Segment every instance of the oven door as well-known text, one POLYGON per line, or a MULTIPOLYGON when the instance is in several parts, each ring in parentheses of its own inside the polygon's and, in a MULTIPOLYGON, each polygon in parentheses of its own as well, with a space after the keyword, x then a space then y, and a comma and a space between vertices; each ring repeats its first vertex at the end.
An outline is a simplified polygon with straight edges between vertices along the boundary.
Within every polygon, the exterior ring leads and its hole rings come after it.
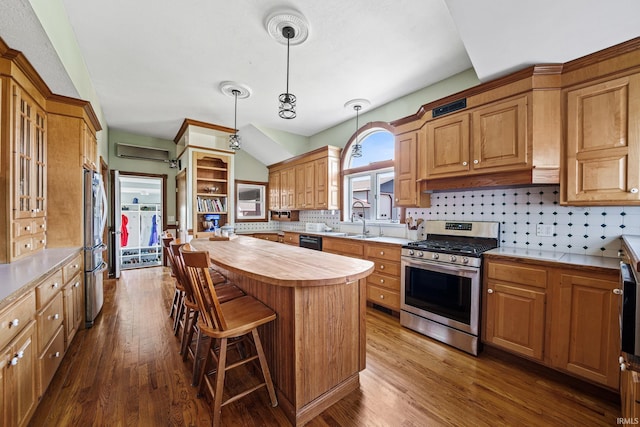
POLYGON ((409 312, 419 316, 459 330, 477 336, 479 327, 480 281, 480 268, 454 265, 434 262, 427 260, 418 260, 407 257, 402 257, 401 284, 401 310, 409 312))

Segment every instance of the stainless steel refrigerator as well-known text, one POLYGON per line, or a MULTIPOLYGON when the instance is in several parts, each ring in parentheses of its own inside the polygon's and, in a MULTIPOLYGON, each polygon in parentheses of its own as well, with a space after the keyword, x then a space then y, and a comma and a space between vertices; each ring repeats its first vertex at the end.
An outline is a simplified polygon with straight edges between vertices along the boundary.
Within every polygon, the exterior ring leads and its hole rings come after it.
POLYGON ((93 325, 95 320, 102 308, 104 299, 103 294, 103 272, 107 267, 107 263, 103 260, 102 255, 107 246, 103 241, 103 234, 107 217, 107 199, 101 175, 95 171, 84 170, 84 250, 85 306, 85 325, 88 329, 93 325))

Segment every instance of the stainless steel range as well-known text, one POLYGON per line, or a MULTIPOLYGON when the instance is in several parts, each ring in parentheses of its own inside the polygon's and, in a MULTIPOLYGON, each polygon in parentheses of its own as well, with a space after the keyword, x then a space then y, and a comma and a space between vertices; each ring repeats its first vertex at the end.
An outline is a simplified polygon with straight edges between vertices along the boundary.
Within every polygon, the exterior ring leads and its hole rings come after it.
POLYGON ((426 240, 412 242, 402 247, 401 268, 401 304, 400 323, 404 326, 477 356, 479 349, 479 335, 482 253, 499 246, 499 222, 439 221, 427 221, 425 226, 426 240))

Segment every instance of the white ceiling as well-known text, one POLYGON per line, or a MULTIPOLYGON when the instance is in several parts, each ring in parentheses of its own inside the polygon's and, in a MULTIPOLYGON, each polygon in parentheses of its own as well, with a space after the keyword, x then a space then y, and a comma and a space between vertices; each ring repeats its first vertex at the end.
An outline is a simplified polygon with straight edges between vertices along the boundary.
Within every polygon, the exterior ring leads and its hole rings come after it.
MULTIPOLYGON (((138 134, 173 140, 184 118, 188 118, 233 127, 233 99, 219 92, 220 81, 232 80, 251 87, 252 97, 238 101, 238 128, 266 127, 308 136, 353 118, 354 112, 343 107, 352 98, 367 98, 373 109, 473 66, 482 82, 534 63, 565 62, 640 35, 640 0, 473 0, 252 0, 234 1, 192 0, 180 2, 167 0, 113 0, 107 1, 61 0, 65 7, 109 127, 138 134), (278 95, 285 91, 286 47, 269 37, 264 22, 273 11, 293 10, 304 16, 311 32, 305 43, 291 48, 290 91, 298 97, 298 118, 284 121, 277 116, 278 95)), ((78 97, 46 38, 37 38, 32 28, 37 22, 27 0, 1 0, 0 34, 10 46, 23 51, 55 93, 78 97)))

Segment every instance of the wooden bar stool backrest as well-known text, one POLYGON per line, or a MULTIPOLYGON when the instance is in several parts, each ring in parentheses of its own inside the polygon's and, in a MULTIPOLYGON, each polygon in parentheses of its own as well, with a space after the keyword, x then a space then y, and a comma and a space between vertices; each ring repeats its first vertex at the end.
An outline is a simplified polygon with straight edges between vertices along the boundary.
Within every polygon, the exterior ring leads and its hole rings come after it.
POLYGON ((182 288, 188 301, 196 304, 193 288, 187 276, 181 250, 184 246, 189 250, 191 245, 178 242, 172 242, 170 246, 170 250, 172 253, 174 261, 176 277, 182 288))
POLYGON ((181 250, 182 257, 187 275, 200 311, 200 319, 204 322, 206 327, 223 331, 228 329, 222 311, 216 292, 214 285, 209 272, 210 264, 208 251, 191 251, 184 247, 181 250))

